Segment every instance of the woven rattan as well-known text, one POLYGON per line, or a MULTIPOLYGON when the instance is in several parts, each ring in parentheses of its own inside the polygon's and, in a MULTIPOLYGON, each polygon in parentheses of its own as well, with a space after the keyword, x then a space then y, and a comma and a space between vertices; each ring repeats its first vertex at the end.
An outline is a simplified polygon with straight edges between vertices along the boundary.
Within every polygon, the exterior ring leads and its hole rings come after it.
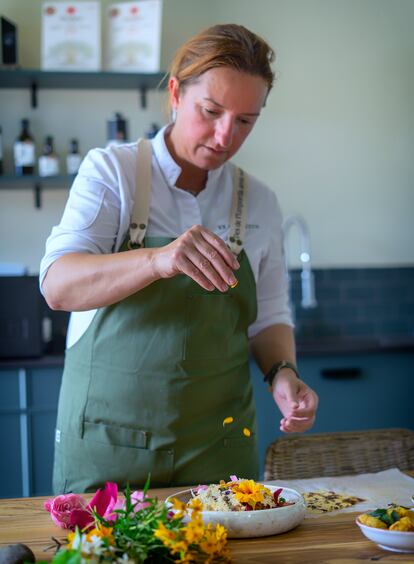
POLYGON ((396 467, 402 470, 414 469, 414 431, 406 429, 381 429, 350 432, 338 432, 303 435, 289 435, 275 440, 266 450, 264 480, 287 479, 300 479, 324 476, 334 476, 349 475, 372 472, 376 472, 396 467))

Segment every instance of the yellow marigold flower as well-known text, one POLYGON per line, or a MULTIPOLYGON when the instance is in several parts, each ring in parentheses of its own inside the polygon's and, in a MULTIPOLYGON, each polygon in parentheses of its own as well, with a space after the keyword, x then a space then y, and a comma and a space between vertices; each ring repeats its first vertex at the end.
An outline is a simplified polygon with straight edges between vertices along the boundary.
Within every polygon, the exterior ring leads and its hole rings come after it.
POLYGON ((172 498, 171 501, 172 502, 174 511, 176 512, 175 515, 176 518, 180 518, 183 517, 187 507, 185 503, 176 498, 172 498))
POLYGON ((223 420, 223 427, 228 424, 230 424, 234 422, 234 418, 231 416, 227 417, 223 420))
POLYGON ((86 539, 89 543, 95 538, 99 538, 103 540, 106 539, 112 546, 115 542, 112 534, 113 528, 111 527, 106 527, 99 523, 96 528, 93 529, 86 534, 86 539))
POLYGON ((176 554, 185 555, 188 549, 188 544, 185 540, 181 540, 173 543, 170 549, 172 554, 176 554))
POLYGON ((263 489, 264 491, 264 486, 260 484, 256 484, 253 480, 244 480, 233 485, 232 488, 235 495, 238 500, 242 503, 247 503, 254 508, 257 502, 264 502, 263 489))
POLYGON ((246 437, 250 437, 251 435, 251 431, 246 427, 244 428, 243 429, 243 433, 246 437))
POLYGON ((186 541, 190 544, 196 543, 200 541, 203 537, 204 533, 204 527, 202 522, 197 522, 191 521, 187 526, 182 529, 184 533, 186 541))
POLYGON ((188 504, 189 507, 195 511, 202 511, 203 509, 203 505, 200 499, 196 498, 192 498, 188 504))
POLYGON ((218 545, 217 540, 215 535, 215 531, 207 528, 205 531, 204 538, 200 543, 200 547, 203 552, 209 555, 216 553, 218 550, 218 545))
POLYGON ((66 548, 69 550, 73 548, 72 547, 73 541, 76 535, 76 533, 75 532, 71 532, 67 534, 68 543, 66 548))
POLYGON ((226 542, 227 540, 227 529, 223 526, 217 523, 215 531, 217 541, 222 541, 226 542))
POLYGON ((167 546, 170 546, 175 543, 176 539, 176 535, 174 531, 169 530, 162 522, 159 522, 158 527, 154 532, 154 536, 160 539, 163 544, 167 546))

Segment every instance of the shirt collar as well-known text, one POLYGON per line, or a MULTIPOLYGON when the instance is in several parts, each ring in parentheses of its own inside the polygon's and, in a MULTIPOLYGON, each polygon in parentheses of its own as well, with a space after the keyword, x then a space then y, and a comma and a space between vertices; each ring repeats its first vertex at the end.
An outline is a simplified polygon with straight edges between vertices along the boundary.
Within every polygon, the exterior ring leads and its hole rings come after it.
MULTIPOLYGON (((165 135, 167 128, 172 124, 168 124, 162 128, 152 140, 152 145, 155 156, 166 181, 169 187, 175 187, 182 170, 180 166, 175 162, 168 149, 165 140, 165 135)), ((211 185, 215 184, 223 171, 224 165, 223 165, 218 168, 210 171, 208 171, 207 183, 204 191, 208 190, 211 185)))

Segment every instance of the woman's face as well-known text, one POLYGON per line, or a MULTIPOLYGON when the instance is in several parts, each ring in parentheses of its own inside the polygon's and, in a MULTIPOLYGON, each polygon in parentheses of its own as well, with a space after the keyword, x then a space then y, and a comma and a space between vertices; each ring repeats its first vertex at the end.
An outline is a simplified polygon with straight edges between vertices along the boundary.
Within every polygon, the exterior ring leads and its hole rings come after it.
POLYGON ((180 91, 177 79, 172 76, 169 85, 172 106, 176 111, 176 119, 172 134, 173 145, 178 157, 203 170, 216 169, 236 153, 252 129, 264 104, 268 89, 266 82, 262 77, 240 72, 228 67, 221 67, 208 70, 194 83, 188 85, 180 91))

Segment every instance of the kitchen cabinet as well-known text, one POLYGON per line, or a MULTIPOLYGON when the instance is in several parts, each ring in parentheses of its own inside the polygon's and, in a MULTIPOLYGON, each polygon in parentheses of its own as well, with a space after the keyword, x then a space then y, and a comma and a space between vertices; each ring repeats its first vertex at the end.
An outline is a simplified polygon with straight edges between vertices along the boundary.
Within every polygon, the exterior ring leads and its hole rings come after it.
POLYGON ((2 453, 0 457, 0 497, 18 497, 51 494, 54 436, 58 400, 62 371, 62 366, 40 367, 27 367, 23 366, 18 368, 0 367, 0 443, 2 453))
MULTIPOLYGON (((310 432, 333 432, 380 428, 401 427, 414 429, 414 351, 408 352, 365 353, 342 355, 298 356, 298 366, 303 380, 318 393, 320 401, 315 425, 310 432)), ((251 366, 252 378, 257 411, 261 472, 263 472, 265 451, 268 445, 282 434, 279 429, 280 413, 263 381, 263 377, 256 364, 252 361, 251 366)))

